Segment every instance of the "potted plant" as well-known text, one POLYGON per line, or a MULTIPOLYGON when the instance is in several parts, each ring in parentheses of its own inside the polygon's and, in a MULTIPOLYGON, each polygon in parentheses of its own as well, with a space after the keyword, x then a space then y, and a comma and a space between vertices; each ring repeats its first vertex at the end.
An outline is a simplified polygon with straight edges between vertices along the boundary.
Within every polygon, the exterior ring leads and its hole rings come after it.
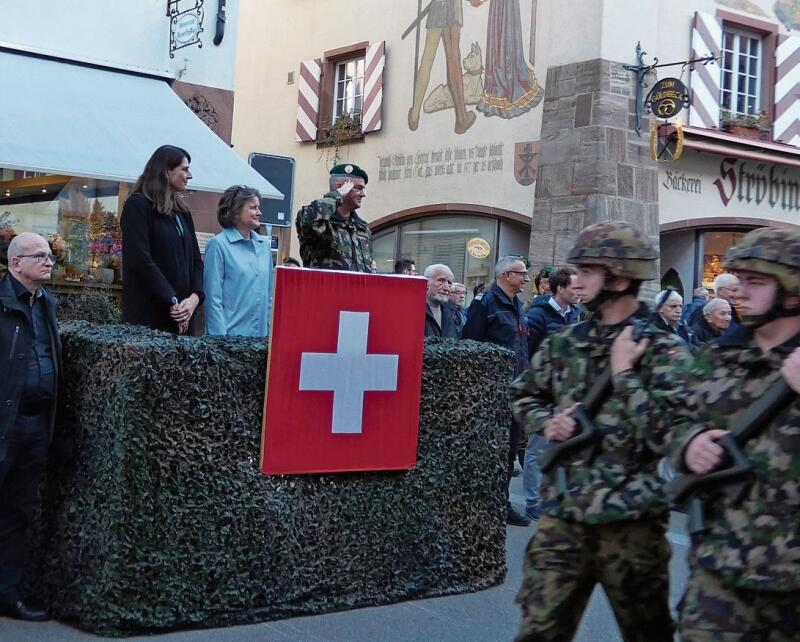
POLYGON ((721 129, 735 135, 752 139, 767 140, 772 136, 767 113, 763 110, 756 114, 744 114, 733 112, 729 110, 721 110, 721 120, 720 118, 721 129))

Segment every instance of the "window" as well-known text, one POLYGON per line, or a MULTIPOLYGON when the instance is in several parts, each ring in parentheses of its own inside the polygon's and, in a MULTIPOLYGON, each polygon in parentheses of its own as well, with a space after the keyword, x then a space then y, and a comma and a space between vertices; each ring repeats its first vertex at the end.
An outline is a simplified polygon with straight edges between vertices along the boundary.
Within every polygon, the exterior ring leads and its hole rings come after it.
POLYGON ((761 94, 763 55, 762 39, 759 34, 726 26, 723 30, 721 73, 721 108, 731 114, 758 116, 761 110, 761 94))
POLYGON ((364 85, 365 57, 360 57, 337 63, 335 73, 333 121, 340 116, 349 115, 359 122, 362 111, 364 85))
POLYGON ((0 167, 0 262, 7 262, 6 252, 10 239, 17 233, 34 232, 49 240, 57 260, 53 270, 53 285, 76 284, 83 286, 95 284, 119 284, 121 280, 121 253, 122 245, 118 214, 119 206, 120 183, 86 178, 27 172, 0 167))

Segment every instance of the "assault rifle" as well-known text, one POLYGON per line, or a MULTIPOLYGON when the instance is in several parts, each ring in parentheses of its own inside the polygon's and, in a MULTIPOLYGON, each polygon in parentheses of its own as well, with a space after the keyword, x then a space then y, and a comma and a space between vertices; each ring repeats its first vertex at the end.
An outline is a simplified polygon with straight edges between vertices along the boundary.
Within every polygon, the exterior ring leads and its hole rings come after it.
POLYGON ((704 475, 690 474, 680 476, 665 486, 667 496, 673 503, 684 506, 689 516, 689 531, 693 534, 704 532, 703 503, 698 494, 702 489, 713 485, 730 483, 742 480, 751 473, 752 467, 746 456, 741 450, 747 442, 759 434, 796 398, 797 394, 781 377, 767 389, 765 393, 754 403, 743 411, 728 433, 722 436, 717 442, 726 452, 722 467, 704 475))
MULTIPOLYGON (((581 403, 577 404, 575 408, 570 415, 576 422, 576 432, 567 440, 560 442, 550 442, 538 459, 541 471, 547 474, 556 464, 556 484, 560 493, 566 493, 567 489, 566 468, 558 463, 569 454, 591 444, 596 446, 602 435, 601 431, 595 425, 593 420, 606 400, 610 397, 613 389, 611 366, 609 365, 601 374, 589 390, 581 403)), ((648 322, 638 320, 634 323, 633 339, 638 342, 643 336, 648 335, 648 322)))

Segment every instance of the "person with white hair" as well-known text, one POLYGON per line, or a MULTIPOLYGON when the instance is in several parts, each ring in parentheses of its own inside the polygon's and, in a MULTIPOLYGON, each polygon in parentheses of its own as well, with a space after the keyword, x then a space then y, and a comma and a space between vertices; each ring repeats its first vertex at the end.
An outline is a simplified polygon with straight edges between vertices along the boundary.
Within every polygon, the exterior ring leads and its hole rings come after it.
POLYGON ((428 280, 428 284, 426 300, 425 333, 426 338, 431 336, 456 339, 460 337, 462 324, 458 312, 449 299, 454 279, 453 271, 445 264, 432 264, 425 269, 424 275, 428 280))
POLYGON ((693 348, 696 344, 693 336, 691 332, 681 320, 681 314, 683 299, 681 295, 673 288, 670 287, 657 294, 654 300, 654 310, 651 320, 652 324, 661 329, 676 335, 682 339, 688 347, 693 348))
MULTIPOLYGON (((736 275, 728 273, 721 273, 715 278, 713 283, 714 297, 726 300, 730 304, 732 320, 726 333, 731 332, 740 326, 741 322, 735 306, 738 299, 739 283, 739 279, 736 275)), ((697 307, 685 321, 689 327, 698 324, 703 317, 703 307, 697 307)))
POLYGON ((694 325, 691 329, 697 343, 701 345, 708 343, 722 336, 731 324, 732 316, 732 309, 730 303, 724 299, 720 298, 713 298, 703 308, 703 316, 698 323, 694 325))

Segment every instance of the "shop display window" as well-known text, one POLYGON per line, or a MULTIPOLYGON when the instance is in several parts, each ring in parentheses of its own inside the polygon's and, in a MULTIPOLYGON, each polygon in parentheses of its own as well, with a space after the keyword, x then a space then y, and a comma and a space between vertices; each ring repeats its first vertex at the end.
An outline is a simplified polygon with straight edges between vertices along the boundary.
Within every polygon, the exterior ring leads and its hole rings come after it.
POLYGON ((14 235, 23 232, 34 232, 48 239, 57 261, 53 271, 53 285, 79 284, 83 286, 95 284, 108 286, 119 285, 122 279, 121 268, 122 241, 119 223, 121 183, 84 178, 26 172, 0 168, 0 261, 7 262, 6 252, 8 243, 14 235))
POLYGON ((725 253, 729 247, 735 245, 748 232, 744 231, 710 231, 702 233, 703 255, 701 282, 703 287, 712 288, 714 279, 719 275, 724 272, 722 265, 725 253))

